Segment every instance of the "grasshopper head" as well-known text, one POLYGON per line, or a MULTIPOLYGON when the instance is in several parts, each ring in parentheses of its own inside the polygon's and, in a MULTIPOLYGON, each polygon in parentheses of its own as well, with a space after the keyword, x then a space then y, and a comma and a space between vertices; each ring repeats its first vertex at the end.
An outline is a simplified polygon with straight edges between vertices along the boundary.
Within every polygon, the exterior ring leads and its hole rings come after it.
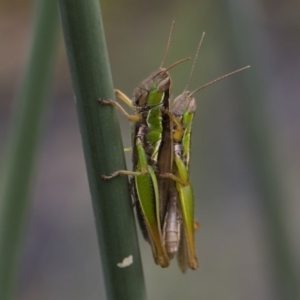
POLYGON ((164 68, 160 68, 152 75, 153 85, 156 86, 157 91, 161 92, 161 93, 165 92, 170 89, 171 81, 170 76, 168 72, 168 69, 164 68))
POLYGON ((139 85, 134 91, 132 101, 133 105, 138 107, 144 109, 162 104, 163 100, 163 94, 169 90, 171 83, 170 76, 166 69, 160 67, 159 69, 139 84, 139 85))
POLYGON ((193 114, 196 110, 196 101, 193 95, 190 91, 184 91, 184 92, 176 97, 173 102, 171 110, 174 115, 180 117, 187 113, 193 114))
POLYGON ((139 85, 134 91, 132 100, 132 104, 137 107, 141 109, 148 109, 160 105, 166 104, 166 108, 170 105, 168 103, 164 103, 169 101, 169 91, 171 84, 171 80, 168 71, 174 67, 190 59, 191 58, 185 58, 174 63, 165 69, 161 67, 151 75, 139 84, 139 85))

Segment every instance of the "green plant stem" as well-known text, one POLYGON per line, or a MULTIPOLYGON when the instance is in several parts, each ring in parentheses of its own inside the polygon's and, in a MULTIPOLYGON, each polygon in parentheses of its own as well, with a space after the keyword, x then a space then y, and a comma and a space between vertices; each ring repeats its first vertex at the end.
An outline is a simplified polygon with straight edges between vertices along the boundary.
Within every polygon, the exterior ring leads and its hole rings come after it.
POLYGON ((115 110, 111 107, 99 104, 98 98, 113 99, 113 87, 100 9, 99 0, 79 0, 75 1, 69 0, 59 0, 59 5, 73 86, 82 139, 90 190, 92 199, 104 274, 107 295, 107 299, 138 300, 146 299, 143 273, 142 268, 134 219, 129 192, 128 179, 122 176, 109 181, 101 180, 101 174, 110 174, 114 171, 125 168, 125 162, 120 130, 115 110), (133 264, 125 268, 121 268, 116 265, 129 255, 133 255, 133 264))
POLYGON ((1 175, 3 180, 1 188, 0 203, 0 299, 3 300, 13 299, 14 295, 15 285, 19 268, 19 258, 22 245, 24 229, 26 225, 27 211, 29 203, 29 197, 40 134, 44 120, 47 96, 53 66, 55 50, 57 44, 58 14, 57 5, 54 1, 46 0, 40 0, 36 2, 35 19, 33 26, 31 46, 27 60, 27 64, 21 84, 15 107, 14 126, 12 132, 12 138, 11 143, 8 148, 8 154, 6 163, 1 175))

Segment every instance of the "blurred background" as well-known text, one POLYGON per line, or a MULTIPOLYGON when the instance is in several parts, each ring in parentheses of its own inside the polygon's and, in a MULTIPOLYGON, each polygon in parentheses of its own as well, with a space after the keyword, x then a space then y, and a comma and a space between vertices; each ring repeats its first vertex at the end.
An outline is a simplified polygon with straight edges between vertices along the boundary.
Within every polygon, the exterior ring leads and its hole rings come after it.
MULTIPOLYGON (((282 2, 235 0, 139 1, 114 1, 102 0, 101 5, 113 78, 115 87, 130 95, 136 85, 158 67, 163 57, 172 20, 175 20, 172 42, 165 66, 181 58, 194 55, 202 32, 206 34, 190 86, 194 89, 222 75, 249 64, 252 68, 197 93, 198 107, 193 127, 191 175, 196 201, 196 219, 201 223, 201 230, 196 234, 199 269, 182 276, 174 260, 169 269, 161 269, 154 264, 149 245, 139 236, 148 295, 149 299, 197 299, 250 300, 297 299, 292 291, 296 279, 300 279, 300 204, 299 200, 300 154, 300 103, 299 99, 300 59, 300 2, 291 0, 282 2)), ((20 274, 17 299, 105 299, 102 273, 77 117, 61 31, 54 77, 39 153, 20 274)), ((13 102, 21 77, 30 43, 33 1, 3 1, 0 5, 0 130, 0 169, 5 161, 6 146, 11 137, 13 102)), ((180 93, 185 87, 191 66, 189 62, 172 69, 173 95, 180 93)), ((130 127, 124 117, 120 116, 124 147, 130 147, 130 127)), ((131 168, 131 154, 127 154, 127 167, 131 168)))

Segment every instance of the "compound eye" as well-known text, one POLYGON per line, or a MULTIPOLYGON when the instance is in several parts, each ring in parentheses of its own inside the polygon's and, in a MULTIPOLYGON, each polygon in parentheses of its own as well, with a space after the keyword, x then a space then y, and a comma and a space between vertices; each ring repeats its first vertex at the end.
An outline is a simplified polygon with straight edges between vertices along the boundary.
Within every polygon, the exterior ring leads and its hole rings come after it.
POLYGON ((163 92, 167 91, 170 87, 171 81, 169 76, 166 77, 166 78, 161 81, 158 85, 157 89, 159 90, 157 91, 163 92))
POLYGON ((197 105, 196 107, 196 99, 192 96, 193 97, 189 97, 189 101, 188 105, 187 109, 188 108, 189 113, 195 113, 197 105))

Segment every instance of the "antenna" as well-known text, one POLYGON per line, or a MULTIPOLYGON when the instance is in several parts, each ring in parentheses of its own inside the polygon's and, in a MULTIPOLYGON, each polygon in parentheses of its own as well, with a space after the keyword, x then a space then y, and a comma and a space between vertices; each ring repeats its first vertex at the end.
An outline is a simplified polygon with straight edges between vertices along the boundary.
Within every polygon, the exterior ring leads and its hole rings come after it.
POLYGON ((163 74, 167 72, 174 67, 182 63, 191 59, 190 57, 186 58, 185 58, 178 61, 172 64, 168 67, 163 70, 162 73, 163 74))
POLYGON ((151 78, 153 78, 157 76, 158 76, 162 77, 165 74, 171 69, 176 66, 182 63, 191 59, 190 57, 186 58, 185 58, 178 61, 170 65, 170 66, 166 68, 162 68, 153 74, 151 78))
POLYGON ((187 84, 184 90, 185 91, 187 90, 191 80, 193 73, 195 67, 199 52, 201 46, 205 35, 205 32, 203 32, 203 33, 200 40, 195 56, 191 70, 190 75, 188 79, 187 84))
POLYGON ((173 30, 174 24, 175 21, 173 19, 172 23, 168 39, 166 50, 162 61, 159 68, 162 68, 163 65, 167 56, 168 52, 170 47, 172 34, 173 30))
POLYGON ((190 97, 191 96, 197 92, 205 88, 218 82, 219 81, 220 81, 226 78, 231 76, 244 70, 250 68, 250 66, 247 66, 242 68, 227 74, 212 81, 198 88, 190 93, 190 97))

